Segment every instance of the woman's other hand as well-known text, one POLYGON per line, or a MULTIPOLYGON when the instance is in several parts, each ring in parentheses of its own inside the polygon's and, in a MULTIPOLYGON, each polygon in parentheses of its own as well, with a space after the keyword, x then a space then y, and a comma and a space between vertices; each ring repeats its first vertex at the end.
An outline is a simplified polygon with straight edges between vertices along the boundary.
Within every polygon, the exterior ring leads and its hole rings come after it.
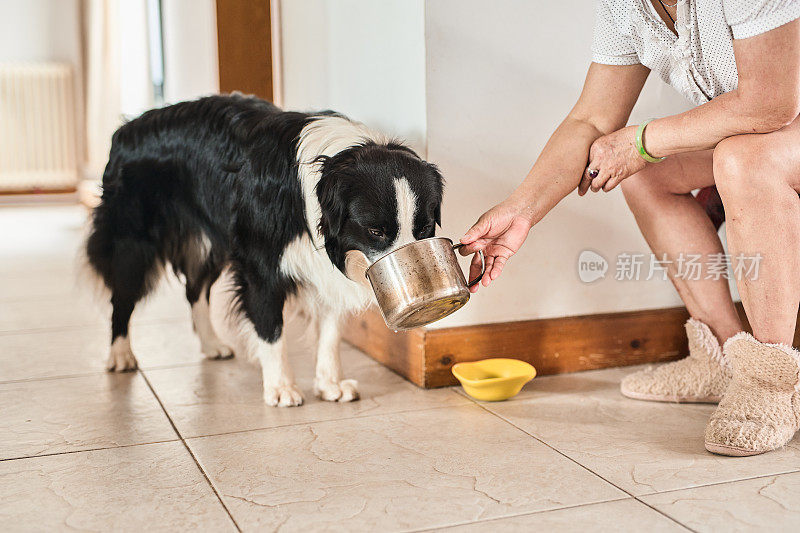
POLYGON ((589 154, 589 163, 578 187, 579 194, 584 195, 590 188, 594 192, 601 190, 609 192, 626 178, 643 169, 647 163, 639 154, 636 145, 636 126, 629 126, 600 137, 592 143, 589 154), (596 175, 589 175, 592 170, 598 171, 596 175))
MULTIPOLYGON (((485 273, 481 282, 485 286, 498 277, 508 259, 519 250, 525 240, 532 225, 531 219, 527 207, 516 202, 512 199, 508 199, 492 208, 481 216, 478 220, 466 233, 461 239, 461 243, 465 245, 460 250, 461 255, 467 255, 483 250, 485 257, 485 273)), ((470 268, 470 280, 474 279, 481 273, 481 260, 479 254, 475 254, 472 260, 470 268)), ((470 289, 474 294, 478 289, 478 283, 470 289)))

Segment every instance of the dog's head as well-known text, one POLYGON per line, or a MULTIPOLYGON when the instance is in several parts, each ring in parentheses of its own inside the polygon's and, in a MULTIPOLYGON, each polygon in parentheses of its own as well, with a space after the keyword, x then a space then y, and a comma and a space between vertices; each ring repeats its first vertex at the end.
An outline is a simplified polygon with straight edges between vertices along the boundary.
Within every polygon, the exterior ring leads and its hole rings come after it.
POLYGON ((395 248, 413 241, 434 236, 436 227, 441 224, 441 206, 443 190, 443 179, 436 166, 420 159, 413 150, 398 144, 365 143, 345 150, 331 157, 320 158, 320 177, 316 190, 321 209, 319 229, 324 238, 326 250, 332 262, 346 274, 345 260, 349 252, 362 252, 370 264, 395 248))

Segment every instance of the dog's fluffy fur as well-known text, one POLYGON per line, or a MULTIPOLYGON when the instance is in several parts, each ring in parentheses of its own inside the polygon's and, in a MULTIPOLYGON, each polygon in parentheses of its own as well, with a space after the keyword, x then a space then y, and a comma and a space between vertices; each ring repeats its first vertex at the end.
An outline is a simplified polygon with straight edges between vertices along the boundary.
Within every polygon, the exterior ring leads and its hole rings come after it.
POLYGON ((109 370, 122 371, 137 368, 128 338, 128 323, 135 306, 155 285, 166 263, 184 277, 195 328, 207 357, 230 357, 233 351, 217 338, 208 314, 210 288, 226 266, 232 274, 235 290, 235 311, 241 322, 242 343, 262 364, 265 401, 271 405, 297 405, 303 402, 286 359, 282 312, 288 297, 300 295, 317 324, 318 342, 315 390, 322 399, 346 401, 358 398, 355 381, 343 379, 338 353, 340 321, 344 315, 367 306, 374 296, 361 280, 365 265, 398 246, 417 239, 433 236, 440 217, 443 181, 437 169, 400 144, 380 137, 360 124, 330 112, 311 114, 283 111, 258 98, 233 95, 209 97, 147 112, 116 131, 104 176, 102 202, 95 210, 86 249, 89 262, 111 292, 112 310, 109 370), (355 264, 360 274, 345 274, 355 264))

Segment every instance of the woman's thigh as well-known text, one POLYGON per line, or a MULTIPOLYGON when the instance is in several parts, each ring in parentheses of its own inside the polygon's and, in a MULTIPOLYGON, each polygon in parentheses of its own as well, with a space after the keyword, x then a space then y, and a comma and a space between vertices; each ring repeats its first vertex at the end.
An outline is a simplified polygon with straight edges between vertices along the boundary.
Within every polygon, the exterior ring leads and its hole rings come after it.
POLYGON ((765 134, 748 134, 732 136, 721 141, 715 150, 706 150, 672 155, 660 163, 648 165, 644 170, 631 177, 646 182, 651 187, 655 187, 674 194, 685 194, 697 189, 715 185, 715 163, 717 167, 718 179, 725 180, 726 168, 735 167, 737 174, 749 175, 755 186, 759 179, 775 180, 780 178, 800 193, 800 116, 791 123, 778 131, 765 134))
POLYGON ((640 185, 650 188, 655 188, 671 194, 686 194, 694 190, 714 185, 713 160, 713 149, 694 152, 687 152, 670 156, 662 162, 648 165, 645 169, 632 176, 630 185, 640 185))

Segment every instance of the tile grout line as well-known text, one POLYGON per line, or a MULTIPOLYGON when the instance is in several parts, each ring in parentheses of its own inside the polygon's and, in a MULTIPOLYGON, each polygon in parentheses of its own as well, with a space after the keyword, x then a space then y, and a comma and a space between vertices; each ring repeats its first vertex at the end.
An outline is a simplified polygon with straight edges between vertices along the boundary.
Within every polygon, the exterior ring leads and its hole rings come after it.
POLYGON ((133 447, 167 443, 180 441, 176 438, 174 439, 169 439, 146 442, 128 444, 111 446, 104 446, 95 448, 91 448, 71 450, 67 450, 59 452, 44 453, 35 455, 20 456, 14 457, 0 458, 0 462, 42 458, 49 457, 82 453, 99 451, 112 450, 133 447))
MULTIPOLYGON (((0 380, 0 386, 9 384, 28 383, 76 378, 97 376, 100 375, 108 375, 109 371, 103 369, 99 369, 73 374, 63 374, 51 376, 46 376, 27 378, 22 378, 6 380, 0 380)), ((152 370, 166 370, 196 366, 204 364, 203 359, 196 362, 174 363, 160 365, 156 365, 144 367, 143 370, 149 371, 152 370)), ((126 374, 123 371, 122 375, 126 374)))
POLYGON ((89 371, 80 373, 38 377, 13 379, 0 381, 0 386, 24 383, 32 383, 44 381, 50 381, 90 377, 104 374, 108 371, 99 370, 94 371, 89 371))
POLYGON ((404 530, 404 533, 423 533, 433 531, 439 531, 462 526, 476 524, 483 524, 491 522, 536 515, 552 512, 556 512, 564 510, 569 510, 596 505, 635 500, 635 498, 629 497, 622 497, 620 498, 575 504, 549 509, 545 509, 493 517, 471 521, 459 522, 438 526, 424 527, 416 529, 404 530))
POLYGON ((230 519, 237 531, 241 532, 242 530, 236 521, 221 495, 192 450, 178 429, 172 418, 167 411, 165 406, 158 395, 145 374, 143 370, 136 370, 142 377, 164 413, 173 429, 176 434, 194 462, 230 519))
POLYGON ((470 398, 474 404, 478 406, 486 412, 494 416, 529 436, 585 470, 593 475, 598 477, 624 493, 660 514, 669 520, 695 533, 696 531, 656 508, 639 499, 628 491, 607 479, 603 476, 587 467, 576 460, 557 449, 548 443, 525 430, 503 417, 487 408, 476 401, 470 398))
MULTIPOLYGON (((754 480, 800 473, 800 468, 791 470, 747 477, 731 480, 714 482, 692 486, 653 492, 633 497, 637 499, 637 500, 646 497, 670 493, 716 486, 754 480)), ((642 501, 642 503, 647 503, 642 501)))
POLYGON ((634 499, 675 523, 684 528, 694 533, 698 533, 696 530, 681 522, 675 518, 671 516, 657 508, 643 501, 636 497, 634 499))
MULTIPOLYGON (((4 336, 23 335, 45 333, 55 333, 76 330, 82 330, 99 329, 105 326, 95 322, 82 323, 83 324, 55 326, 49 326, 29 328, 13 329, 4 329, 0 330, 0 337, 4 336)), ((174 316, 170 317, 159 318, 155 317, 133 322, 132 325, 155 325, 165 323, 175 323, 185 321, 185 317, 174 316)))
POLYGON ((260 431, 267 431, 291 427, 315 424, 320 424, 350 420, 361 420, 383 416, 391 416, 399 414, 422 412, 440 409, 448 409, 466 407, 467 403, 462 405, 454 405, 404 409, 403 410, 369 414, 361 416, 357 415, 338 418, 321 419, 302 421, 294 423, 289 423, 272 426, 235 430, 191 436, 185 438, 189 440, 198 439, 260 431))

